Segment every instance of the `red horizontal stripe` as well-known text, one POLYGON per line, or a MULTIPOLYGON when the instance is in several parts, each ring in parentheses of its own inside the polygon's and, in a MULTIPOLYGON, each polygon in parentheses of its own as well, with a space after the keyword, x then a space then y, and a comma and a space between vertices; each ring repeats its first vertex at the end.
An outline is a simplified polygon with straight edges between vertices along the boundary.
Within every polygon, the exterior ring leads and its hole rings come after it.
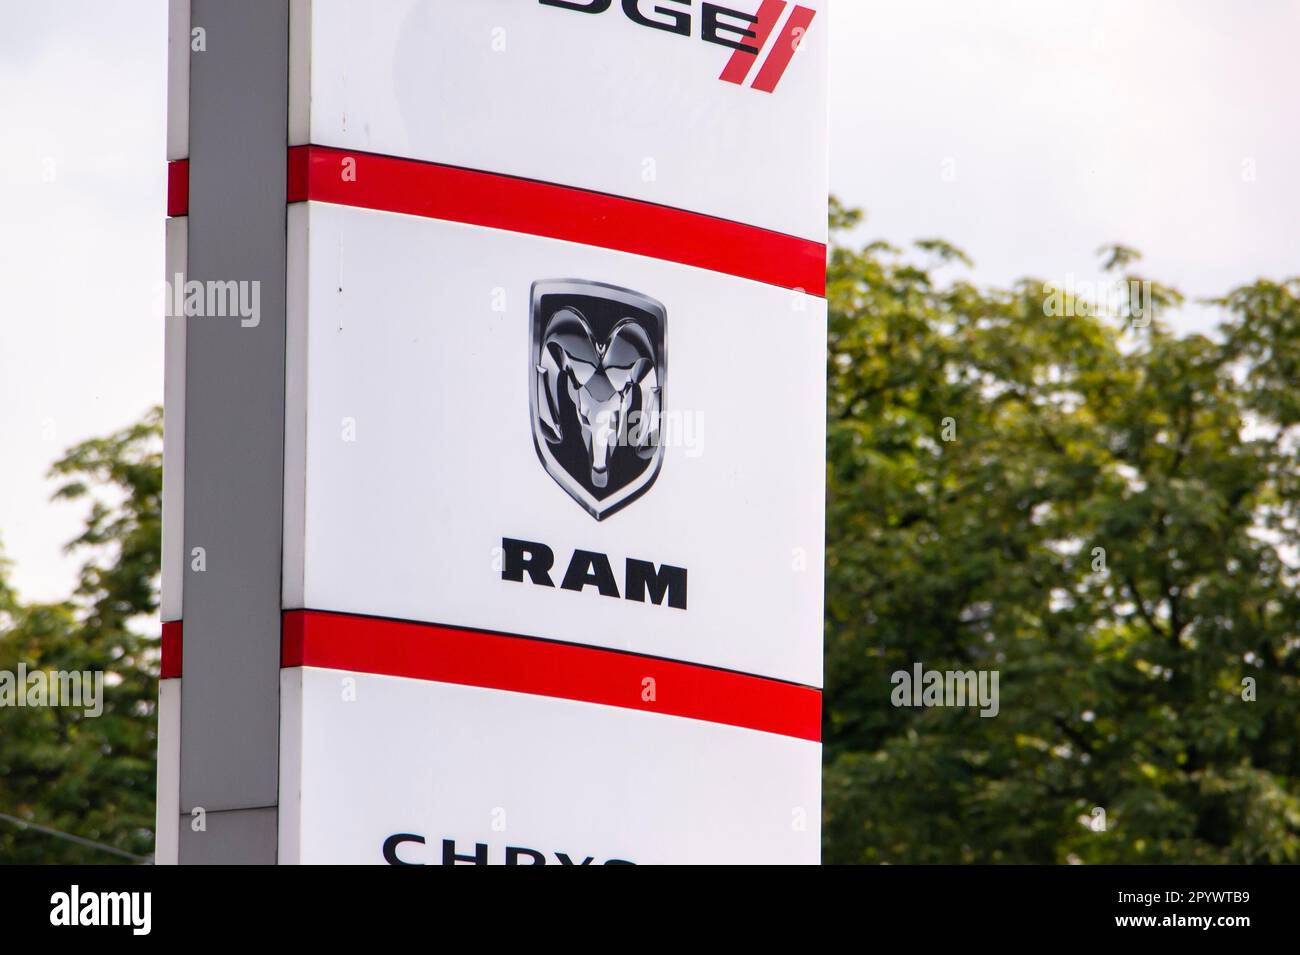
POLYGON ((309 173, 310 161, 313 147, 307 146, 295 146, 288 149, 287 186, 287 202, 291 203, 305 201, 309 198, 309 173))
POLYGON ((189 160, 176 160, 168 163, 167 174, 167 213, 168 217, 184 216, 188 214, 189 170, 189 160))
MULTIPOLYGON (((296 146, 288 151, 287 202, 316 201, 420 216, 554 238, 657 258, 759 281, 825 297, 825 244, 698 213, 559 185, 436 164, 316 146, 296 146), (344 159, 355 162, 344 177, 344 159)), ((168 216, 188 215, 188 159, 168 163, 168 216)))
POLYGON ((676 262, 822 296, 826 292, 824 244, 749 225, 665 206, 559 185, 426 162, 313 146, 300 146, 289 149, 289 202, 310 200, 439 219, 564 240, 676 262))
POLYGON ((177 678, 182 676, 183 657, 182 653, 183 643, 183 625, 181 621, 162 622, 161 647, 162 654, 161 667, 161 678, 177 678))
POLYGON ((282 667, 311 666, 482 687, 621 707, 720 723, 819 742, 821 691, 808 687, 726 670, 591 647, 417 623, 296 609, 283 615, 282 667), (645 700, 647 680, 653 680, 654 700, 645 700))

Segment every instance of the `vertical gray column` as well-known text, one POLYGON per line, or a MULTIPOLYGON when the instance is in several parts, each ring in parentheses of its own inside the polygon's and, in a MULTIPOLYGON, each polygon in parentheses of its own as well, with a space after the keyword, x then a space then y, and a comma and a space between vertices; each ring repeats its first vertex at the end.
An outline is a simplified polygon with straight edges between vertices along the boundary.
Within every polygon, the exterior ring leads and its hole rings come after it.
POLYGON ((190 52, 188 279, 206 283, 257 282, 260 301, 258 320, 208 316, 187 318, 186 358, 185 557, 180 773, 180 862, 276 862, 286 297, 286 183, 288 51, 288 0, 191 0, 191 28, 204 30, 204 52, 190 52), (191 823, 195 807, 206 813, 206 831, 195 831, 191 823), (195 548, 202 548, 205 570, 195 570, 195 548))

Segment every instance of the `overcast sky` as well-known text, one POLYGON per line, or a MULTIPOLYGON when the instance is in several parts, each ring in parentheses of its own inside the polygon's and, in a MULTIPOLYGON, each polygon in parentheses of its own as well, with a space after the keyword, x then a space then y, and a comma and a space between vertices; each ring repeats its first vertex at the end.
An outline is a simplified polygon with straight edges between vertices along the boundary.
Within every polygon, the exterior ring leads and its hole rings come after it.
MULTIPOLYGON (((1062 282, 1095 279, 1095 249, 1120 240, 1146 252, 1145 272, 1200 297, 1258 277, 1300 274, 1300 131, 1297 127, 1299 4, 1296 0, 985 0, 832 0, 832 185, 840 198, 869 212, 863 235, 902 244, 917 238, 946 237, 976 259, 975 281, 1000 284, 1027 275, 1062 282)), ((162 324, 157 292, 163 272, 165 57, 165 0, 0 0, 0 116, 0 537, 24 598, 53 599, 69 592, 77 565, 61 549, 80 529, 80 508, 49 502, 48 466, 65 446, 127 425, 162 397, 162 324)), ((1203 309, 1187 312, 1185 328, 1207 328, 1215 316, 1203 309)))

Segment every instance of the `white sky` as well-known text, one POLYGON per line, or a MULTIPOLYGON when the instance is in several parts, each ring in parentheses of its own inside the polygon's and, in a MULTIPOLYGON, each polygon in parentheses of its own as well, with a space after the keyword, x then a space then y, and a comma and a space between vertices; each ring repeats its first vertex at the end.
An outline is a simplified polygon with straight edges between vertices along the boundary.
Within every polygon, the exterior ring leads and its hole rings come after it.
MULTIPOLYGON (((1300 132, 1298 118, 1300 3, 1295 0, 893 0, 832 0, 832 185, 839 197, 869 211, 863 236, 900 243, 942 236, 976 259, 975 280, 1001 284, 1026 275, 1062 282, 1094 280, 1095 248, 1118 240, 1145 251, 1144 272, 1196 296, 1216 294, 1261 275, 1279 278, 1300 273, 1300 132)), ((77 565, 61 549, 80 530, 80 508, 49 502, 48 464, 69 444, 123 427, 162 397, 162 331, 157 289, 163 273, 165 57, 165 0, 0 0, 0 493, 0 541, 14 565, 11 578, 27 599, 54 599, 70 591, 77 565)), ((1184 327, 1205 328, 1215 317, 1206 310, 1190 310, 1184 327)))

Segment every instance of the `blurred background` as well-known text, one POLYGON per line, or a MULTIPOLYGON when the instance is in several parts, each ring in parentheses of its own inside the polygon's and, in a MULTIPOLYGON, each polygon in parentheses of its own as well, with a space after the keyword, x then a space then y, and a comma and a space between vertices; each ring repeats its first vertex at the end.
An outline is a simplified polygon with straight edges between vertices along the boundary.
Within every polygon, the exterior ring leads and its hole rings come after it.
MULTIPOLYGON (((1300 344, 1300 134, 1294 121, 1300 3, 1277 0, 1228 5, 1205 0, 839 2, 832 8, 832 220, 826 660, 825 860, 833 862, 1289 862, 1300 855, 1300 600, 1296 590, 1300 344), (891 675, 920 663, 926 669, 998 671, 1000 712, 893 706, 891 675)), ((5 456, 0 478, 0 667, 107 670, 105 714, 0 706, 0 862, 143 861, 152 853, 154 714, 161 428, 166 4, 161 0, 3 0, 0 44, 0 432, 5 456)))

